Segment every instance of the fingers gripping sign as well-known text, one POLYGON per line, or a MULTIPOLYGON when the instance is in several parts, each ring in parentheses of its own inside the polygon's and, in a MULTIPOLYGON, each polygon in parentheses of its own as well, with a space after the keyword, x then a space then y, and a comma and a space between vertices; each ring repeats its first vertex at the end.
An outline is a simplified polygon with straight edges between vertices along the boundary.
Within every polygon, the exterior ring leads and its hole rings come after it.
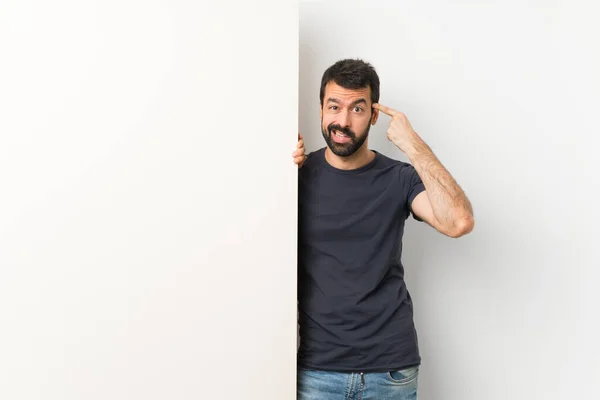
POLYGON ((292 153, 293 158, 293 162, 298 165, 298 168, 302 167, 307 157, 305 154, 305 148, 303 139, 302 135, 298 132, 298 142, 296 146, 296 150, 292 153))

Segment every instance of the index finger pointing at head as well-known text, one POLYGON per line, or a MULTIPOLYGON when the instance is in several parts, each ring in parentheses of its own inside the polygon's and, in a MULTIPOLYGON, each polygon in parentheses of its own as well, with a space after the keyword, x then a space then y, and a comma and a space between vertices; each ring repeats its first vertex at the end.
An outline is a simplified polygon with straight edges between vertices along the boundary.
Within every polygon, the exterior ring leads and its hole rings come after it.
POLYGON ((378 103, 374 103, 372 107, 392 117, 396 116, 397 114, 398 113, 394 110, 384 105, 378 103))

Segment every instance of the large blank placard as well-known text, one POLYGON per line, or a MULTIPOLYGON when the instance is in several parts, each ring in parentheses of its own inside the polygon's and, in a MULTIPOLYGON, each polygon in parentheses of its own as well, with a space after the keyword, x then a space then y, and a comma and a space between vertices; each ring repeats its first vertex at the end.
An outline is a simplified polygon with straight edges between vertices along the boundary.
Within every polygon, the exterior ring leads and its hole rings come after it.
POLYGON ((290 156, 296 144, 298 56, 297 6, 294 2, 268 1, 53 1, 7 0, 0 7, 0 286, 0 399, 112 399, 295 399, 296 311, 296 169, 290 156))

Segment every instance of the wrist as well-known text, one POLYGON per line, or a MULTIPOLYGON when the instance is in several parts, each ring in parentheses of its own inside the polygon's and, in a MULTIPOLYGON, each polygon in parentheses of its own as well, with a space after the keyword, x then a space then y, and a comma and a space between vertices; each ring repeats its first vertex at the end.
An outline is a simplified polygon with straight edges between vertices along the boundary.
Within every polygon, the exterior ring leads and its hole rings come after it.
POLYGON ((406 142, 404 149, 400 148, 407 156, 411 160, 412 160, 431 151, 424 141, 419 137, 417 133, 413 131, 409 137, 411 138, 406 142))

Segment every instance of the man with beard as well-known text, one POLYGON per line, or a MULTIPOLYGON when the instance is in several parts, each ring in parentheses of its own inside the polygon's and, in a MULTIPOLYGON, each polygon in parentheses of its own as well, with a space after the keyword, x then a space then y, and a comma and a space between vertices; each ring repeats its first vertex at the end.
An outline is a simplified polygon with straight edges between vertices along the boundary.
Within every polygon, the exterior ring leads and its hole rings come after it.
POLYGON ((411 215, 450 237, 459 237, 470 232, 474 224, 471 205, 461 188, 415 131, 404 114, 379 104, 379 78, 373 67, 364 61, 347 59, 336 63, 326 70, 322 78, 320 93, 321 130, 327 146, 306 156, 301 135, 293 157, 299 168, 298 299, 299 307, 300 347, 298 353, 298 400, 375 399, 416 399, 419 366, 421 361, 413 318, 412 300, 404 281, 404 270, 401 261, 403 233, 406 219, 411 215), (380 111, 392 117, 387 132, 388 139, 407 155, 410 163, 393 160, 368 147, 369 128, 376 123, 380 111))

